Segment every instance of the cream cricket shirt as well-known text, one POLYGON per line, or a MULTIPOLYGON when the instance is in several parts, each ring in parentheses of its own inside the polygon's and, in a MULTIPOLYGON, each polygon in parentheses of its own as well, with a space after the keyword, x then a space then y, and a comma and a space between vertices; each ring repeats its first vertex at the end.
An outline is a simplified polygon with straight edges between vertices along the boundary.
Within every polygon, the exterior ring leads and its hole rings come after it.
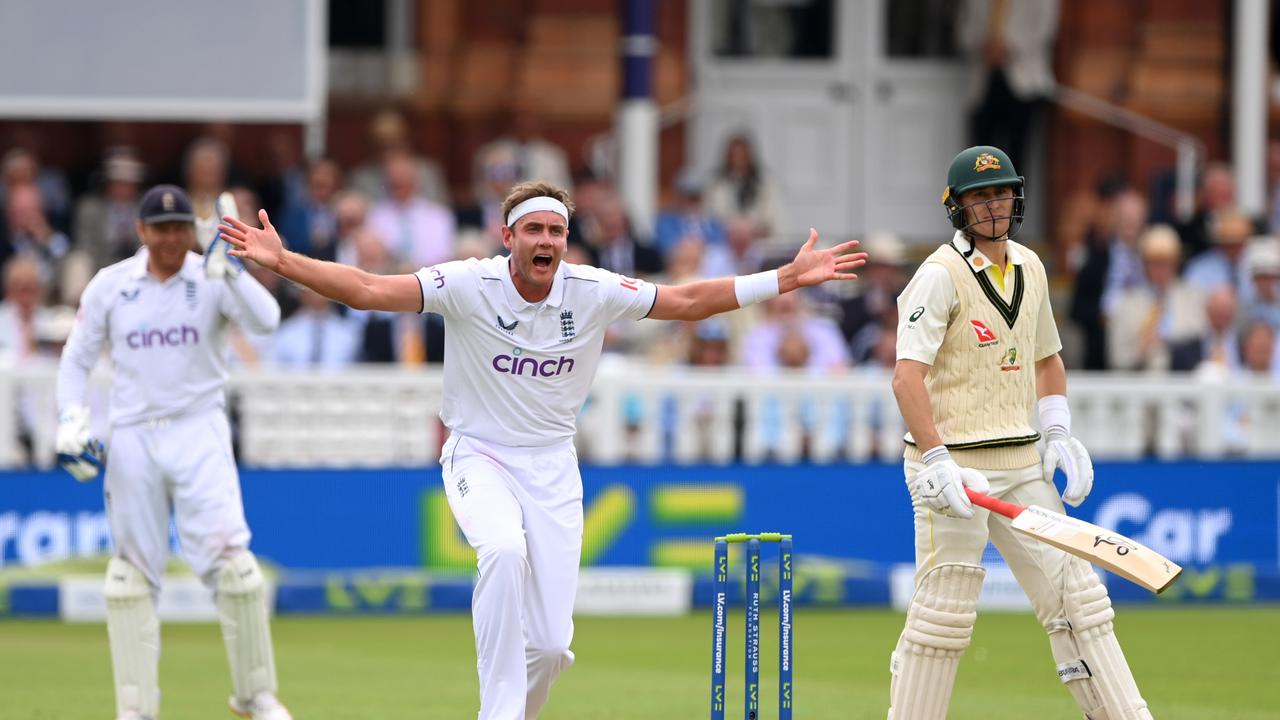
POLYGON ((421 269, 416 274, 423 292, 423 312, 436 312, 445 318, 444 392, 441 419, 452 432, 501 445, 538 447, 558 444, 575 435, 577 416, 586 400, 602 351, 606 328, 619 319, 640 320, 648 315, 657 299, 655 285, 589 266, 561 262, 548 297, 539 304, 528 303, 516 292, 505 255, 481 260, 452 261, 421 269))
MULTIPOLYGON (((945 444, 954 451, 968 451, 970 466, 996 469, 1021 467, 1037 461, 1033 443, 1038 437, 1029 419, 1035 403, 1035 362, 1060 351, 1061 343, 1052 314, 1043 267, 1035 253, 1011 240, 1008 244, 1009 271, 1001 273, 984 254, 976 250, 965 259, 971 243, 958 231, 950 244, 940 247, 924 262, 898 299, 897 358, 919 361, 931 366, 926 379, 935 422, 945 444)), ((908 444, 907 458, 918 459, 919 449, 908 444)))

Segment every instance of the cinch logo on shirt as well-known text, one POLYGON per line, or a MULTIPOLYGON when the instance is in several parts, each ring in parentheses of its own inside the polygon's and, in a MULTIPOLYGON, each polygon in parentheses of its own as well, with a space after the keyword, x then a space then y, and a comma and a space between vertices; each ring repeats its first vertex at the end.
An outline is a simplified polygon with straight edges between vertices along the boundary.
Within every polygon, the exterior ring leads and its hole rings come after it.
POLYGON ((491 363, 494 370, 500 373, 522 376, 527 374, 532 377, 554 377, 573 370, 574 360, 566 356, 540 361, 531 357, 519 357, 520 349, 513 350, 513 355, 501 354, 494 357, 491 363))
POLYGON ((199 343, 199 334, 196 328, 184 324, 179 327, 173 327, 166 329, 136 330, 127 334, 126 342, 130 348, 137 349, 157 347, 176 347, 199 343))

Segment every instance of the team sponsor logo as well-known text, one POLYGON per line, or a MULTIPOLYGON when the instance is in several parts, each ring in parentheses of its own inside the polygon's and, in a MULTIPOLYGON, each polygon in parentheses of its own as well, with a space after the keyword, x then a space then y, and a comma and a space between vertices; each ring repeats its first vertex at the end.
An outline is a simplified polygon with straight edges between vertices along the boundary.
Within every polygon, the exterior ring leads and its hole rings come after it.
POLYGON ((570 357, 562 355, 557 358, 550 358, 541 360, 531 357, 522 357, 522 350, 514 347, 511 354, 502 354, 494 356, 491 362, 492 368, 499 373, 517 376, 525 376, 546 378, 559 376, 573 371, 575 361, 570 357))
POLYGON ((497 316, 497 324, 498 328, 509 334, 513 333, 514 329, 518 324, 518 320, 514 320, 507 324, 499 313, 497 316))
POLYGON ((638 291, 640 283, 640 280, 624 276, 620 276, 620 284, 622 287, 632 291, 638 291))
POLYGON ((915 322, 923 315, 925 310, 924 306, 918 306, 911 314, 908 318, 910 322, 915 322))
POLYGON ((971 319, 970 323, 976 335, 978 343, 978 347, 987 347, 998 343, 999 341, 995 333, 981 321, 971 319))
POLYGON ((560 313, 561 337, 561 342, 566 342, 573 339, 576 335, 575 325, 572 310, 565 310, 560 313))
POLYGON ((128 303, 136 301, 140 294, 140 288, 133 288, 131 289, 124 289, 120 291, 120 295, 124 302, 128 303))
POLYGON ((1022 366, 1018 361, 1018 352, 1016 347, 1010 347, 1002 357, 1000 364, 1000 370, 1003 372, 1011 372, 1021 370, 1022 366))
POLYGON ((127 334, 125 340, 128 347, 132 349, 146 349, 164 347, 180 347, 188 345, 195 345, 199 343, 199 331, 194 327, 185 324, 180 326, 161 329, 147 329, 135 330, 127 334))
POLYGON ((979 173, 994 169, 995 170, 1001 169, 1000 159, 990 153, 982 153, 975 158, 974 171, 979 173))

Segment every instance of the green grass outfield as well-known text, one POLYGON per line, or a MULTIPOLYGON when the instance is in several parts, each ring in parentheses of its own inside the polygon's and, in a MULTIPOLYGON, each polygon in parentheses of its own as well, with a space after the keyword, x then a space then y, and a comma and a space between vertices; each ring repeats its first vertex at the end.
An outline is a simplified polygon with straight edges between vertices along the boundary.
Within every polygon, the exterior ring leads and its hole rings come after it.
MULTIPOLYGON (((274 623, 282 696, 298 720, 474 719, 477 688, 469 617, 455 615, 412 617, 285 617, 274 623)), ((1119 633, 1142 690, 1159 720, 1280 720, 1280 606, 1222 608, 1120 608, 1119 633)), ((542 720, 627 720, 707 717, 710 620, 702 614, 672 619, 583 618, 577 622, 576 663, 558 682, 542 720)), ((104 626, 0 620, 0 720, 109 720, 114 716, 108 648, 104 626)), ((885 715, 889 656, 903 617, 887 611, 801 611, 796 616, 796 717, 800 720, 881 720, 885 715)), ((949 718, 995 720, 1078 720, 1080 714, 1055 677, 1044 634, 1030 615, 983 614, 973 642, 962 666, 949 718)), ((230 717, 223 705, 230 686, 217 625, 169 625, 164 628, 162 661, 163 717, 172 720, 230 717)), ((762 719, 776 717, 776 617, 764 615, 762 719)), ((730 651, 730 718, 741 718, 741 613, 733 612, 730 651)))

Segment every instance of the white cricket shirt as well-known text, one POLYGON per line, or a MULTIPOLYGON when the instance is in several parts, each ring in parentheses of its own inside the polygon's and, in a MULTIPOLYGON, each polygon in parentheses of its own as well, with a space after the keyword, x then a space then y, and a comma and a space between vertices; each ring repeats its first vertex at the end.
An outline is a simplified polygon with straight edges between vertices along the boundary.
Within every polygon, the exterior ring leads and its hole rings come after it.
POLYGON ((200 254, 188 253, 181 271, 162 282, 146 271, 148 252, 144 246, 133 257, 99 270, 83 292, 78 317, 60 360, 57 394, 59 409, 84 402, 87 379, 106 345, 114 369, 109 413, 111 425, 118 426, 188 413, 225 405, 224 387, 227 377, 227 353, 226 330, 230 321, 238 322, 247 330, 258 333, 272 332, 279 324, 280 308, 270 293, 246 272, 228 280, 208 280, 200 254))
POLYGON ((574 436, 577 416, 586 399, 601 355, 606 328, 618 319, 642 319, 648 315, 657 299, 655 285, 589 266, 561 262, 548 297, 538 305, 526 302, 516 291, 505 255, 487 259, 452 261, 421 269, 416 274, 423 292, 423 312, 436 312, 445 318, 444 394, 441 419, 453 432, 504 446, 549 446, 574 436))

